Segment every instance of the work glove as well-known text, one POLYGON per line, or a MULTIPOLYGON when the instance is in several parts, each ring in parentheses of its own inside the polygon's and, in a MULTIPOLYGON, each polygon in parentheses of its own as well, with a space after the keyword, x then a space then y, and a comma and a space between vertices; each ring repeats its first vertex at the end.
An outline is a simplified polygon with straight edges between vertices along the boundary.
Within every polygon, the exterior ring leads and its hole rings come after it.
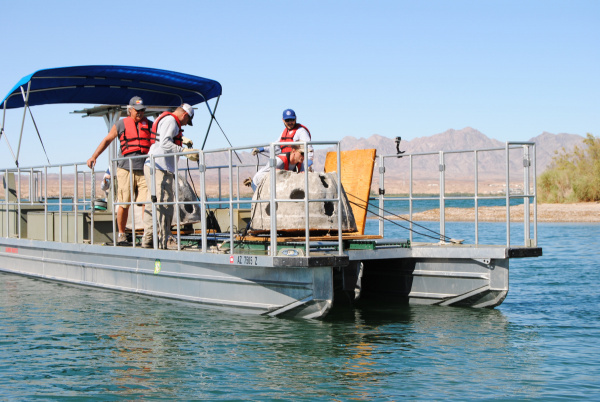
POLYGON ((193 141, 190 139, 184 136, 182 138, 182 144, 187 147, 190 148, 193 146, 193 141))
POLYGON ((249 177, 243 181, 243 184, 248 187, 252 187, 251 186, 252 181, 250 177, 249 177))
POLYGON ((260 152, 258 148, 253 148, 252 151, 252 156, 255 156, 260 152))
POLYGON ((199 160, 199 158, 198 149, 191 149, 189 150, 195 152, 191 154, 186 154, 185 156, 191 161, 195 162, 199 160))

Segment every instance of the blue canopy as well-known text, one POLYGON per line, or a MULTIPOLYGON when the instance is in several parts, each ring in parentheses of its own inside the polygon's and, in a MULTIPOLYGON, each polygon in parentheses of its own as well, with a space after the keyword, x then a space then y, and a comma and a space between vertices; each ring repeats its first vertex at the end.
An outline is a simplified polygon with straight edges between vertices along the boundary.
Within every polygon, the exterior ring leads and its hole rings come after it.
POLYGON ((29 106, 48 104, 71 104, 75 103, 117 105, 127 105, 133 96, 141 96, 147 106, 180 106, 183 102, 192 105, 207 101, 221 95, 222 88, 219 82, 201 77, 170 71, 143 67, 98 65, 94 66, 79 66, 45 69, 23 77, 3 99, 1 108, 6 100, 6 109, 24 107, 24 102, 20 87, 26 92, 29 81, 31 83, 29 101, 29 106))

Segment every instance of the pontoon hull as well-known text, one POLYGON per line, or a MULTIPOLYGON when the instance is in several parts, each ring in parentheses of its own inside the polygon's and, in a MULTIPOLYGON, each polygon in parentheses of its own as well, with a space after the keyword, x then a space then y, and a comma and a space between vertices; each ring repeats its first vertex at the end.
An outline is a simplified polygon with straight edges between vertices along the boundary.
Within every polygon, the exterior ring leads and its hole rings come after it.
MULTIPOLYGON (((334 304, 334 289, 342 289, 353 299, 368 300, 389 298, 416 304, 491 307, 501 304, 508 292, 508 258, 498 258, 507 249, 494 247, 496 258, 452 258, 453 249, 437 249, 430 258, 414 257, 427 252, 427 248, 401 249, 371 253, 369 258, 361 252, 350 252, 350 258, 339 257, 319 258, 297 258, 298 266, 293 266, 294 259, 263 256, 204 254, 198 252, 165 250, 58 243, 18 239, 0 239, 1 271, 25 275, 50 280, 191 302, 214 308, 246 313, 307 318, 325 317, 334 304), (390 253, 395 254, 397 258, 390 258, 390 253)), ((489 249, 469 249, 474 257, 484 252, 495 254, 489 249)))

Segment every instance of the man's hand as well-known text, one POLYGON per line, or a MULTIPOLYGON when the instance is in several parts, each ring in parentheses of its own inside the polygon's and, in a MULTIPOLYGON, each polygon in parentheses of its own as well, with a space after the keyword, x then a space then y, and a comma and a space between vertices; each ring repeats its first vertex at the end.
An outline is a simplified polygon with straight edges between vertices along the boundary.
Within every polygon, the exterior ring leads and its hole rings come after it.
POLYGON ((199 160, 199 158, 198 149, 189 149, 195 153, 185 155, 190 161, 194 161, 195 162, 199 160))
POLYGON ((250 177, 249 177, 247 178, 243 181, 243 184, 248 187, 252 187, 251 186, 252 181, 250 177))
POLYGON ((252 151, 252 156, 255 156, 260 152, 258 148, 253 148, 252 151))
POLYGON ((96 158, 92 157, 87 161, 87 166, 91 169, 95 166, 96 160, 96 158))
POLYGON ((190 139, 184 136, 182 138, 182 144, 187 147, 190 148, 193 146, 193 141, 190 139))

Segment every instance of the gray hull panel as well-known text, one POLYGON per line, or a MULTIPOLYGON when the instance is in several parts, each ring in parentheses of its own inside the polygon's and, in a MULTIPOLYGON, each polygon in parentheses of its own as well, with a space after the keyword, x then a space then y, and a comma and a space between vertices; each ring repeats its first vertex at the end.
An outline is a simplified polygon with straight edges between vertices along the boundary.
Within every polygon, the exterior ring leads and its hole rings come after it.
POLYGON ((228 255, 205 255, 198 253, 96 246, 73 244, 40 242, 25 240, 1 239, 0 244, 0 270, 51 280, 168 298, 197 303, 233 311, 258 314, 281 315, 314 318, 325 315, 332 306, 333 296, 332 267, 276 267, 258 264, 261 259, 272 260, 268 257, 254 257, 247 259, 248 265, 234 264, 238 260, 228 255))

